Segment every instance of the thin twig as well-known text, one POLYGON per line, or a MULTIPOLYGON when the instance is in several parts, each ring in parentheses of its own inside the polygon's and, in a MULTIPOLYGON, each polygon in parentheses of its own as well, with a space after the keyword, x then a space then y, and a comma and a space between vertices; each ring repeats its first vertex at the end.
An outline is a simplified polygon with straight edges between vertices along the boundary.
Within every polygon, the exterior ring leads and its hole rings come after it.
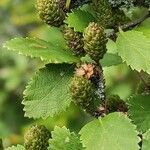
POLYGON ((121 26, 119 27, 123 30, 127 30, 128 29, 136 26, 143 22, 143 21, 149 17, 150 17, 150 13, 149 12, 145 13, 141 18, 138 18, 138 19, 128 23, 121 26))
POLYGON ((123 30, 127 30, 136 26, 140 24, 149 17, 150 17, 150 11, 149 11, 146 13, 141 17, 136 20, 133 21, 118 27, 118 28, 115 29, 117 30, 112 30, 111 32, 107 33, 106 37, 107 36, 109 38, 114 37, 117 31, 118 33, 119 29, 119 28, 123 30))

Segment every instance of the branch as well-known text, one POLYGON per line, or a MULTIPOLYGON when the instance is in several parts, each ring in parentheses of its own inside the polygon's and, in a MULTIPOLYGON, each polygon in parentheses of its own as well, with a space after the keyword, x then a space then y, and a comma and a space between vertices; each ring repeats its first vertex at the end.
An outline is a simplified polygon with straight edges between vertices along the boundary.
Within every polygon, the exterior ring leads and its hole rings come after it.
POLYGON ((146 13, 141 17, 136 20, 133 21, 128 23, 121 26, 118 26, 118 29, 117 27, 115 31, 115 29, 108 33, 107 32, 107 37, 110 38, 114 38, 116 36, 116 32, 120 31, 119 30, 119 28, 123 30, 127 30, 136 26, 140 24, 146 19, 149 17, 150 17, 150 11, 149 11, 146 13))
POLYGON ((138 19, 128 23, 121 26, 119 27, 123 30, 127 30, 128 29, 136 26, 143 22, 143 21, 149 17, 150 17, 150 12, 148 12, 145 14, 140 18, 138 18, 138 19))

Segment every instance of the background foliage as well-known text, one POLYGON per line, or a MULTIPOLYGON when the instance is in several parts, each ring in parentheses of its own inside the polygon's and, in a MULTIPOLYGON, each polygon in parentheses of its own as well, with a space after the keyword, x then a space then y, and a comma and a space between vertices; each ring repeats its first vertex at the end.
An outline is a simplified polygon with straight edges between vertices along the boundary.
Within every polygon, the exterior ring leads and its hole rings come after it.
MULTIPOLYGON (((13 144, 23 143, 22 136, 27 128, 32 124, 36 123, 43 124, 51 130, 53 130, 52 135, 51 146, 56 148, 65 144, 59 145, 54 144, 60 140, 64 141, 64 138, 69 137, 70 141, 66 146, 65 150, 69 150, 73 146, 83 150, 83 148, 76 133, 80 134, 83 141, 83 146, 88 146, 89 150, 99 149, 101 146, 106 147, 112 145, 112 150, 116 147, 123 147, 127 148, 129 141, 123 141, 120 137, 116 138, 109 135, 114 135, 113 126, 117 126, 118 133, 126 132, 125 139, 129 138, 131 144, 128 149, 139 149, 139 139, 137 135, 136 128, 127 117, 118 113, 113 113, 105 117, 94 120, 82 110, 73 104, 67 86, 72 75, 74 66, 69 64, 79 62, 79 58, 73 56, 71 51, 66 51, 66 46, 62 34, 59 29, 48 27, 41 22, 37 15, 34 5, 35 1, 33 0, 28 1, 24 0, 1 0, 0 3, 0 53, 0 135, 4 140, 4 146, 7 147, 13 144), (22 102, 25 86, 30 79, 30 83, 24 93, 24 101, 22 102), (43 66, 48 63, 57 63, 57 69, 52 65, 43 66), (18 52, 23 55, 39 58, 35 59, 15 54, 18 52), (17 37, 14 39, 5 43, 5 48, 2 48, 2 43, 11 39, 17 37), (30 118, 24 117, 23 107, 22 103, 25 105, 24 111, 26 111, 25 116, 30 118), (119 145, 114 145, 115 141, 119 141, 119 145), (65 62, 69 65, 64 65, 58 64, 65 62), (97 138, 101 139, 101 143, 97 142, 97 138), (15 52, 7 51, 6 48, 14 51, 15 52), (61 126, 54 129, 54 125, 61 126), (59 139, 59 134, 64 135, 59 139), (65 126, 68 128, 59 128, 65 126), (67 108, 70 103, 71 107, 67 108), (17 38, 20 36, 24 38, 17 38), (33 118, 37 119, 35 122, 33 118), (34 75, 35 70, 37 73, 34 75), (58 87, 56 89, 56 83, 58 87), (49 106, 53 106, 51 109, 49 106), (44 118, 45 120, 39 119, 44 118), (96 132, 98 130, 101 132, 96 132)), ((108 51, 104 57, 100 62, 104 68, 104 74, 106 82, 106 94, 116 94, 129 104, 129 113, 130 117, 137 126, 138 131, 143 134, 143 144, 142 149, 145 150, 149 147, 149 131, 150 126, 149 105, 149 101, 150 96, 139 95, 136 87, 139 85, 141 78, 138 73, 138 71, 150 73, 150 55, 149 51, 150 43, 150 18, 147 18, 140 26, 136 27, 131 31, 124 32, 120 29, 116 43, 109 39, 107 46, 108 51), (133 96, 136 92, 137 94, 133 96)), ((65 21, 69 27, 74 27, 75 31, 83 32, 85 27, 91 22, 96 20, 90 11, 87 5, 80 9, 68 13, 68 17, 65 21)), ((148 10, 135 8, 126 14, 132 19, 135 19, 148 10)), ((15 149, 19 150, 24 149, 20 144, 15 149)), ((87 55, 83 60, 89 59, 87 55)), ((147 74, 143 73, 144 78, 147 74)))
POLYGON ((64 112, 54 118, 49 118, 45 120, 40 119, 35 121, 32 119, 24 118, 23 105, 20 104, 23 98, 23 92, 27 83, 31 77, 37 69, 43 66, 43 62, 39 60, 32 60, 29 58, 13 53, 2 48, 2 44, 6 41, 12 39, 13 37, 17 37, 21 36, 23 37, 32 36, 39 37, 48 41, 56 42, 54 38, 58 40, 57 42, 61 47, 64 47, 64 42, 62 42, 63 37, 57 29, 50 29, 45 25, 42 24, 37 15, 34 4, 36 2, 33 0, 28 1, 24 0, 1 0, 0 3, 0 64, 0 135, 4 140, 4 146, 8 147, 13 144, 22 143, 24 131, 32 124, 36 122, 39 123, 44 124, 51 130, 53 130, 54 126, 57 125, 63 126, 64 125, 68 127, 72 130, 78 131, 90 118, 90 117, 86 115, 74 105, 73 104, 71 108, 67 109, 67 113, 64 112), (53 34, 53 38, 49 34, 53 34), (75 121, 78 120, 78 123, 75 121), (57 39, 60 38, 61 40, 57 39))

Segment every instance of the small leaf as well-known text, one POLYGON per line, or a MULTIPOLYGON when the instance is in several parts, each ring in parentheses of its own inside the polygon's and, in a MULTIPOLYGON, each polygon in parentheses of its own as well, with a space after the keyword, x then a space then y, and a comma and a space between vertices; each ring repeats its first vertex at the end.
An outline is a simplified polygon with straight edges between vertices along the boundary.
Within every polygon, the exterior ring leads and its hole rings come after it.
POLYGON ((142 148, 142 150, 149 150, 150 148, 150 129, 145 133, 143 135, 142 148))
POLYGON ((107 45, 107 53, 111 53, 115 54, 119 51, 117 51, 117 46, 115 42, 113 40, 109 39, 108 40, 106 47, 107 45))
POLYGON ((14 146, 6 148, 5 150, 27 150, 21 145, 16 145, 18 146, 14 146))
POLYGON ((138 144, 139 140, 135 126, 130 122, 132 121, 128 119, 127 116, 121 113, 113 113, 108 115, 103 118, 96 119, 83 127, 80 132, 81 136, 81 141, 82 139, 83 144, 86 148, 86 150, 130 150, 138 150, 139 148, 138 144))
POLYGON ((52 139, 49 140, 49 146, 48 150, 83 150, 84 148, 82 146, 80 139, 79 139, 78 135, 77 135, 73 132, 71 133, 66 127, 62 127, 62 128, 56 126, 54 130, 53 132, 52 130, 52 139))
POLYGON ((103 56, 105 57, 101 60, 100 61, 101 65, 104 67, 108 67, 118 65, 122 63, 122 61, 121 57, 116 54, 107 53, 103 56))
POLYGON ((146 37, 150 39, 150 17, 143 22, 137 27, 133 30, 136 30, 142 32, 143 32, 143 33, 146 37))
POLYGON ((103 59, 101 60, 100 61, 101 65, 104 67, 108 67, 118 65, 122 63, 122 60, 120 56, 118 56, 117 51, 117 47, 115 42, 110 39, 109 39, 106 46, 107 46, 107 53, 105 54, 103 59))
POLYGON ((47 61, 51 63, 64 63, 62 62, 70 63, 74 63, 79 61, 79 59, 77 57, 73 56, 73 53, 71 51, 63 49, 63 48, 58 45, 58 46, 46 41, 34 38, 15 38, 5 43, 4 46, 5 47, 9 50, 15 51, 21 54, 28 56, 41 58, 41 60, 43 60, 47 61))
POLYGON ((38 118, 42 117, 43 118, 52 117, 65 110, 70 104, 71 100, 71 96, 69 88, 70 80, 73 74, 73 67, 69 65, 65 64, 49 64, 49 65, 39 71, 27 87, 24 93, 25 97, 23 103, 25 106, 24 111, 25 109, 25 115, 29 117, 38 118))
POLYGON ((83 32, 86 27, 87 27, 89 23, 95 21, 94 17, 87 11, 84 11, 80 9, 76 9, 74 10, 70 13, 68 13, 68 16, 66 20, 65 21, 66 25, 67 23, 69 27, 73 27, 75 31, 82 32, 83 32))
POLYGON ((92 58, 87 54, 83 57, 81 57, 81 61, 85 63, 95 63, 94 59, 93 61, 92 58))
POLYGON ((129 110, 128 112, 130 117, 137 126, 138 130, 144 132, 148 130, 149 128, 150 130, 150 114, 149 116, 150 112, 150 95, 137 95, 132 97, 131 97, 128 102, 129 106, 129 110))
POLYGON ((136 69, 138 71, 144 70, 145 71, 148 73, 150 73, 150 40, 144 36, 142 32, 134 31, 129 31, 125 32, 121 31, 117 39, 117 45, 118 53, 121 57, 123 61, 126 61, 127 65, 130 65, 132 69, 136 69))

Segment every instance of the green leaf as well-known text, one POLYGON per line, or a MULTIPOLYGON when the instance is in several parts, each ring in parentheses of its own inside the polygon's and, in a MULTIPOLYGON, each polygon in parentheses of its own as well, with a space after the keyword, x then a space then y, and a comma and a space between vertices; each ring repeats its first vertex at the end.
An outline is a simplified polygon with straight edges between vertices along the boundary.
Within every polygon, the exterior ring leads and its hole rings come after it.
POLYGON ((63 49, 63 48, 58 45, 35 38, 15 38, 5 43, 4 46, 5 47, 9 50, 15 51, 20 53, 18 54, 22 54, 28 56, 41 58, 41 60, 43 60, 47 61, 51 63, 64 63, 62 62, 71 63, 77 62, 80 60, 77 57, 73 56, 73 53, 71 51, 63 49))
MULTIPOLYGON (((104 56, 104 58, 100 60, 100 64, 104 67, 108 67, 118 65, 122 63, 122 61, 121 57, 116 54, 108 53, 107 52, 104 56)), ((85 56, 81 58, 81 61, 87 63, 95 63, 95 61, 93 61, 89 55, 85 55, 85 56)))
POLYGON ((65 23, 68 24, 69 27, 73 27, 75 31, 82 32, 83 32, 86 27, 87 27, 89 23, 95 21, 94 17, 87 11, 84 11, 80 9, 76 9, 74 10, 70 13, 68 13, 68 17, 66 18, 65 23))
MULTIPOLYGON (((39 36, 40 38, 52 43, 55 45, 59 46, 64 49, 66 49, 67 45, 66 47, 66 42, 64 38, 63 33, 62 33, 60 28, 55 27, 51 26, 52 27, 46 26, 47 27, 43 26, 45 27, 41 29, 44 29, 42 31, 42 35, 39 36)), ((39 32, 41 32, 40 30, 39 32)))
POLYGON ((84 11, 89 12, 91 15, 92 13, 92 15, 95 19, 96 21, 96 16, 95 12, 92 8, 90 4, 85 4, 81 6, 80 9, 84 11))
POLYGON ((6 148, 5 150, 25 150, 25 148, 21 145, 16 145, 18 146, 14 146, 6 148))
POLYGON ((29 117, 38 118, 42 117, 43 118, 52 117, 65 110, 70 104, 71 100, 71 96, 69 88, 70 80, 73 74, 73 68, 71 65, 63 64, 49 64, 49 65, 39 71, 32 80, 25 91, 24 94, 25 95, 23 103, 25 106, 24 111, 25 109, 25 116, 29 117))
POLYGON ((105 57, 101 60, 100 61, 100 62, 103 67, 108 67, 118 65, 122 63, 122 59, 120 58, 121 57, 116 54, 107 53, 103 56, 105 57))
POLYGON ((142 150, 149 150, 150 146, 150 130, 148 130, 143 136, 142 146, 142 150))
POLYGON ((109 39, 107 43, 107 53, 105 54, 103 59, 101 60, 100 61, 101 65, 104 67, 108 67, 118 65, 122 63, 122 60, 120 56, 118 56, 117 51, 117 47, 115 42, 110 39, 109 39))
POLYGON ((130 150, 138 150, 139 148, 138 144, 139 140, 139 137, 138 139, 136 128, 127 117, 127 116, 121 113, 113 113, 108 115, 103 118, 96 119, 83 127, 80 132, 81 136, 81 141, 82 139, 83 145, 87 148, 86 150, 130 150))
POLYGON ((150 112, 150 95, 138 95, 131 97, 128 102, 129 106, 129 110, 128 112, 130 116, 130 117, 137 126, 138 130, 144 132, 148 130, 149 128, 150 130, 150 114, 149 116, 150 112))
POLYGON ((48 150, 83 150, 84 148, 82 146, 80 139, 79 139, 78 135, 77 135, 73 132, 71 133, 66 127, 62 127, 62 128, 56 126, 54 130, 53 132, 52 130, 52 139, 49 140, 49 146, 48 150))
POLYGON ((117 46, 115 42, 113 40, 109 39, 108 40, 106 47, 107 45, 107 52, 110 53, 116 54, 118 51, 117 50, 117 46))
POLYGON ((146 37, 150 39, 150 17, 143 22, 136 28, 134 30, 140 31, 143 32, 143 33, 146 37))
POLYGON ((130 65, 132 69, 136 69, 138 71, 144 70, 145 71, 148 73, 150 73, 150 40, 146 38, 143 34, 143 33, 136 31, 129 31, 125 32, 121 31, 117 39, 117 46, 118 52, 121 57, 123 61, 126 61, 127 65, 130 65))
POLYGON ((140 18, 140 17, 144 17, 142 16, 148 13, 148 9, 144 7, 133 7, 129 10, 131 11, 125 10, 127 16, 128 15, 132 15, 130 17, 128 16, 131 20, 136 20, 140 18))

